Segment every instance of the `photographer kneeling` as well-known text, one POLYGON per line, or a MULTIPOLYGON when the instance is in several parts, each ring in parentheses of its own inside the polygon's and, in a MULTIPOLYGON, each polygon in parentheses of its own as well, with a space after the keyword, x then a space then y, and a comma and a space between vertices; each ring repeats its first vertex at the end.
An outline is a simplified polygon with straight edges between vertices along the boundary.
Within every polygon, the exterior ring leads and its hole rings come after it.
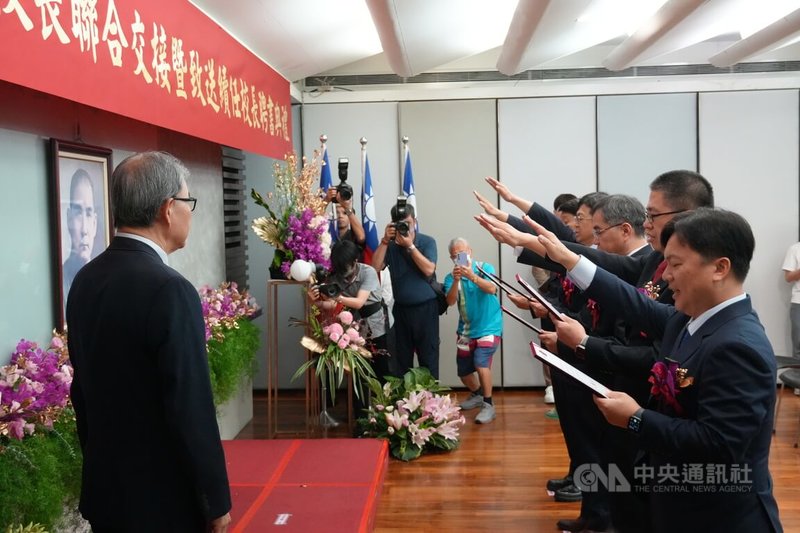
POLYGON ((312 287, 308 293, 310 298, 321 309, 331 312, 338 311, 337 307, 345 307, 353 312, 354 318, 363 322, 361 333, 368 342, 368 348, 373 354, 371 362, 379 381, 384 382, 384 376, 392 375, 389 348, 389 339, 391 331, 388 314, 382 300, 382 292, 376 271, 371 266, 358 262, 361 250, 353 241, 341 240, 334 245, 331 252, 332 271, 323 284, 312 287))

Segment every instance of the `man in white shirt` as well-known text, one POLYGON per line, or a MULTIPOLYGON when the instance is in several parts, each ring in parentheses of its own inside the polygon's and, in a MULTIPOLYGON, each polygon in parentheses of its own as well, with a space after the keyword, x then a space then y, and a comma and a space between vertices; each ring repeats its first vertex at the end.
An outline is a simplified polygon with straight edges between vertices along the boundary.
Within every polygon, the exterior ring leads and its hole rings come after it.
POLYGON ((791 357, 800 358, 800 242, 792 245, 787 251, 782 267, 786 282, 791 284, 792 290, 790 308, 791 334, 791 357))

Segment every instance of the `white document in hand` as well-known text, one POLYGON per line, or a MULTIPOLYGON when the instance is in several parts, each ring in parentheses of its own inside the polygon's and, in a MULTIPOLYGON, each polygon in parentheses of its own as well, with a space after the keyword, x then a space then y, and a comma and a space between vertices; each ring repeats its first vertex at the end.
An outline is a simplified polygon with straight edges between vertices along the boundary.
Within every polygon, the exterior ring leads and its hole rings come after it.
POLYGON ((570 376, 590 389, 596 394, 605 398, 608 398, 609 389, 601 383, 557 356, 531 341, 530 345, 533 356, 545 363, 560 370, 570 376))

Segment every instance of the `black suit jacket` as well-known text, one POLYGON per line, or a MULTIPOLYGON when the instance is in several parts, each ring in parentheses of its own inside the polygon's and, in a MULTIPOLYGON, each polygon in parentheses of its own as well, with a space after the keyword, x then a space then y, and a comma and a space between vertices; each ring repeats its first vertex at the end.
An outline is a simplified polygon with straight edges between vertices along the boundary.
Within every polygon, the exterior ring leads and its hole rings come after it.
POLYGON ((118 531, 204 531, 207 522, 228 512, 231 506, 225 462, 211 392, 202 311, 197 291, 185 278, 164 263, 150 246, 130 238, 116 237, 107 250, 84 267, 75 278, 67 302, 68 343, 74 374, 71 392, 83 455, 83 469, 80 508, 82 515, 95 525, 111 527, 118 531))
POLYGON ((712 492, 656 492, 653 484, 650 495, 652 522, 655 531, 694 531, 759 532, 782 531, 768 467, 774 412, 776 367, 774 353, 748 297, 725 308, 710 318, 689 338, 679 343, 689 317, 669 306, 655 302, 609 273, 598 269, 594 280, 586 293, 598 300, 618 307, 630 322, 663 339, 661 355, 676 360, 694 382, 677 393, 677 400, 683 412, 679 417, 653 402, 644 413, 639 442, 656 474, 666 466, 677 467, 679 475, 684 466, 699 465, 719 465, 727 473, 746 464, 749 469, 747 492, 725 492, 721 485, 712 492))
MULTIPOLYGON (((636 398, 640 403, 646 401, 649 395, 649 386, 647 382, 652 366, 657 359, 661 344, 661 338, 631 326, 623 319, 624 327, 624 342, 617 342, 613 339, 590 337, 586 345, 586 358, 589 365, 613 372, 615 376, 614 389, 624 391, 636 398)), ((635 287, 642 288, 652 281, 657 269, 663 258, 662 254, 647 246, 647 253, 643 249, 637 256, 646 256, 635 287)), ((673 302, 672 293, 663 279, 659 278, 653 285, 658 295, 656 301, 671 305, 673 302)))

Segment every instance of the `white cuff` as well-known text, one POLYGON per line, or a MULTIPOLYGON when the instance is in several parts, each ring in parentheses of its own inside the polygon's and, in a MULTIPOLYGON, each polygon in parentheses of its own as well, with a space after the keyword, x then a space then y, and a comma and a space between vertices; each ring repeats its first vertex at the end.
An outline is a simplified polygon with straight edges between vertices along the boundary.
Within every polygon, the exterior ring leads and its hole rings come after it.
POLYGON ((521 256, 521 255, 525 249, 525 247, 521 246, 515 246, 513 250, 513 253, 514 257, 518 257, 521 256))
POLYGON ((597 269, 596 265, 584 256, 580 256, 579 260, 572 270, 568 272, 568 276, 579 289, 584 290, 591 285, 597 269))

